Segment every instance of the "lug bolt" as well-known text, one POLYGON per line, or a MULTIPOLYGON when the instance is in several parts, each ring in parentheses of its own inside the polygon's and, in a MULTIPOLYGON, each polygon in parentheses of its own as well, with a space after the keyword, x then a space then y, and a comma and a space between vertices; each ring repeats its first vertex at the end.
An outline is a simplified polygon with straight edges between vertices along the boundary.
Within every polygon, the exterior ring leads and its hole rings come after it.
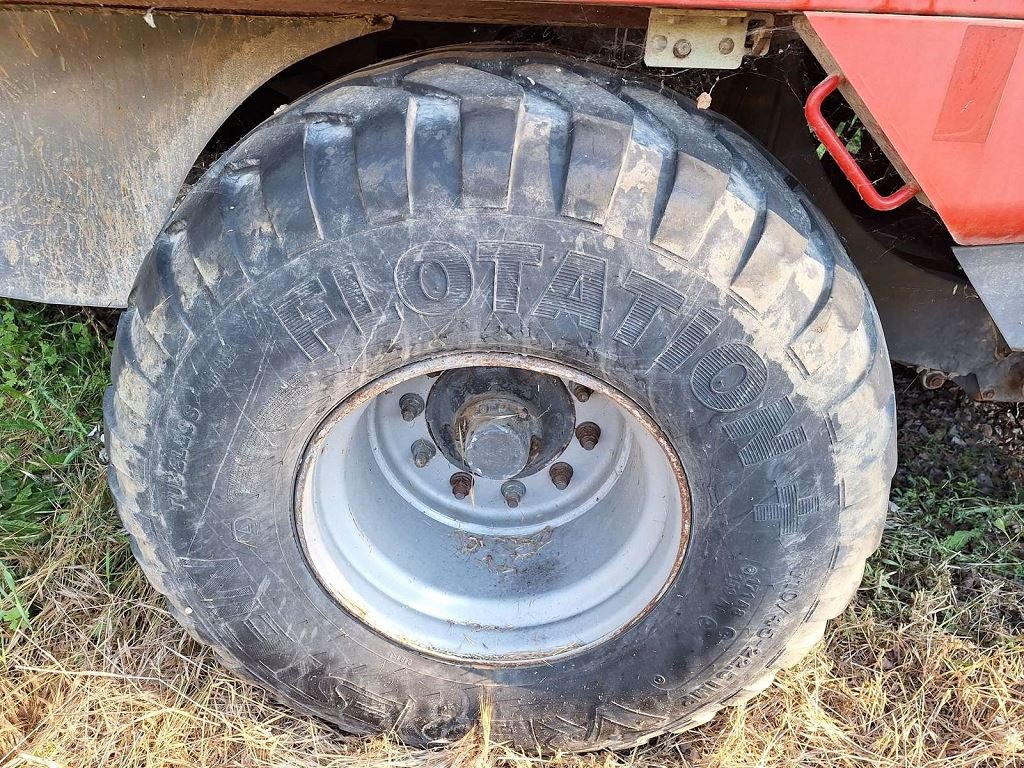
POLYGON ((676 58, 681 59, 688 57, 692 51, 692 45, 687 39, 679 39, 673 47, 673 54, 676 58))
POLYGON ((575 435, 583 448, 588 451, 592 450, 596 447, 601 435, 601 429, 596 423, 587 421, 581 424, 575 429, 575 435))
POLYGON ((719 43, 718 50, 723 55, 728 55, 732 53, 735 47, 735 41, 731 38, 723 38, 719 43))
POLYGON ((465 472, 457 472, 450 477, 450 484, 455 498, 461 500, 466 498, 470 493, 474 484, 473 476, 465 472))
POLYGON ((414 393, 408 393, 401 396, 399 404, 403 421, 410 422, 416 419, 423 411, 425 406, 422 397, 414 393))
POLYGON ((526 487, 522 482, 515 480, 511 480, 504 483, 501 487, 501 492, 509 508, 517 508, 526 492, 526 487))
POLYGON ((551 466, 549 473, 552 481, 557 489, 562 490, 567 488, 571 480, 573 473, 573 469, 571 465, 565 462, 557 462, 551 466))
POLYGON ((425 467, 436 454, 436 447, 431 441, 424 439, 418 439, 411 445, 411 453, 416 467, 421 468, 425 467))
POLYGON ((572 389, 572 392, 576 399, 581 402, 587 402, 592 394, 592 390, 580 384, 575 384, 572 389))

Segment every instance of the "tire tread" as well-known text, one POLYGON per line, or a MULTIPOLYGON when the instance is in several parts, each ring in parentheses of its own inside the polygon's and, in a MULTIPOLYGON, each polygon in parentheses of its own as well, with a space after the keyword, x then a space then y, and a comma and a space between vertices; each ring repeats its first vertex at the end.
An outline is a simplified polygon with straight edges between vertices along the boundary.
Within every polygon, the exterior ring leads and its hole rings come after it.
POLYGON ((685 730, 709 721, 726 704, 741 704, 770 685, 776 671, 796 664, 823 636, 826 620, 839 614, 856 592, 868 556, 876 549, 884 523, 888 486, 895 468, 893 385, 873 305, 861 281, 828 227, 801 195, 784 184, 777 167, 734 126, 718 118, 705 119, 691 103, 622 81, 617 75, 551 56, 529 57, 502 75, 491 65, 469 66, 465 55, 456 63, 428 59, 400 75, 371 74, 319 91, 265 124, 215 165, 182 204, 141 269, 130 309, 121 318, 112 368, 113 387, 105 399, 110 485, 139 561, 154 587, 165 595, 175 617, 236 674, 258 683, 211 638, 170 586, 146 503, 146 426, 156 413, 173 355, 226 304, 300 245, 430 210, 453 207, 551 211, 634 238, 642 238, 695 269, 701 269, 753 313, 769 315, 795 295, 777 327, 804 377, 803 392, 836 425, 835 460, 847 487, 861 490, 841 508, 840 539, 828 579, 810 616, 761 675, 678 722, 640 734, 625 729, 598 746, 636 746, 665 731, 685 730), (308 198, 298 202, 281 199, 277 173, 303 174, 308 198), (416 148, 444 145, 444 168, 427 168, 416 148), (278 138, 265 147, 258 139, 262 131, 278 138), (386 151, 398 142, 409 151, 386 151), (446 181, 457 170, 458 186, 446 181), (727 235, 743 240, 722 244, 727 235))

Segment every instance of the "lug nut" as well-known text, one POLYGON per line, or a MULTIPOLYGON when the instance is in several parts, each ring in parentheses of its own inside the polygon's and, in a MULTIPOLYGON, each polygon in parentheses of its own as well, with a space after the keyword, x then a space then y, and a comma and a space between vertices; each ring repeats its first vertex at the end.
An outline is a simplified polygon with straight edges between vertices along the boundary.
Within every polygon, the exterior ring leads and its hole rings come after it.
POLYGON ((723 38, 719 43, 718 47, 719 51, 722 55, 728 55, 732 53, 735 48, 735 41, 731 38, 723 38))
POLYGON ((567 488, 571 480, 573 473, 573 469, 570 464, 563 462, 557 462, 551 466, 549 473, 552 481, 557 489, 562 490, 567 488))
POLYGON ((526 487, 522 482, 515 480, 511 480, 504 483, 501 487, 501 492, 509 508, 517 508, 526 492, 526 487))
POLYGON ((580 384, 575 384, 572 389, 572 392, 576 399, 581 402, 587 402, 592 394, 592 390, 580 384))
POLYGON ((673 54, 675 58, 683 59, 689 56, 692 51, 692 45, 687 39, 679 39, 673 47, 673 54))
POLYGON ((423 411, 425 406, 422 397, 414 393, 406 393, 400 399, 399 404, 403 421, 410 422, 416 419, 423 411))
POLYGON ((473 476, 465 472, 457 472, 450 477, 450 484, 455 498, 461 500, 466 498, 470 493, 474 484, 473 476))
POLYGON ((436 454, 436 447, 431 441, 424 439, 418 439, 411 445, 411 453, 416 467, 421 468, 425 467, 436 454))
POLYGON ((596 423, 587 421, 581 424, 575 429, 575 435, 583 448, 588 451, 592 450, 596 447, 601 435, 601 429, 596 423))

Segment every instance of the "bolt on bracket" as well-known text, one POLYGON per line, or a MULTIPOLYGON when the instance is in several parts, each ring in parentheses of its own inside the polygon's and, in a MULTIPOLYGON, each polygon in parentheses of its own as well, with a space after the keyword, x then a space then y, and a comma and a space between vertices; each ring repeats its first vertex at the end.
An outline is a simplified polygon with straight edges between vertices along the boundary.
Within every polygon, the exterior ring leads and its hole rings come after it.
POLYGON ((647 66, 666 68, 712 69, 735 69, 740 66, 744 55, 762 55, 768 51, 774 18, 773 14, 759 13, 679 10, 656 8, 651 10, 646 40, 644 61, 647 66), (760 23, 756 30, 750 30, 751 23, 756 21, 760 23), (752 43, 748 47, 748 32, 752 43))

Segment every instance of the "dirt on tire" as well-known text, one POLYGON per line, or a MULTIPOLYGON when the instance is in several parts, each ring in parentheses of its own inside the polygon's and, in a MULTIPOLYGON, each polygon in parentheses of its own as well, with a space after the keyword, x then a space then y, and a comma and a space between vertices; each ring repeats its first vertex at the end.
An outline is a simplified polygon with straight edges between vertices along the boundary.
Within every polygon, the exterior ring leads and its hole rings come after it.
POLYGON ((216 163, 182 201, 147 259, 119 330, 106 408, 111 486, 140 562, 179 620, 230 667, 299 707, 356 732, 394 729, 410 744, 448 743, 488 717, 494 738, 532 750, 620 748, 709 721, 722 706, 744 702, 770 684, 776 670, 797 663, 850 600, 881 534, 895 457, 895 405, 887 355, 871 300, 833 231, 774 163, 733 124, 615 73, 546 53, 491 51, 437 53, 358 74, 315 92, 260 126, 216 163), (401 365, 452 350, 493 350, 560 361, 608 382, 652 415, 679 454, 694 493, 690 552, 670 590, 638 625, 595 648, 543 663, 503 668, 444 662, 375 633, 335 604, 306 566, 291 513, 297 457, 324 417, 348 394, 401 365), (444 282, 428 286, 424 264, 437 265, 444 282))

